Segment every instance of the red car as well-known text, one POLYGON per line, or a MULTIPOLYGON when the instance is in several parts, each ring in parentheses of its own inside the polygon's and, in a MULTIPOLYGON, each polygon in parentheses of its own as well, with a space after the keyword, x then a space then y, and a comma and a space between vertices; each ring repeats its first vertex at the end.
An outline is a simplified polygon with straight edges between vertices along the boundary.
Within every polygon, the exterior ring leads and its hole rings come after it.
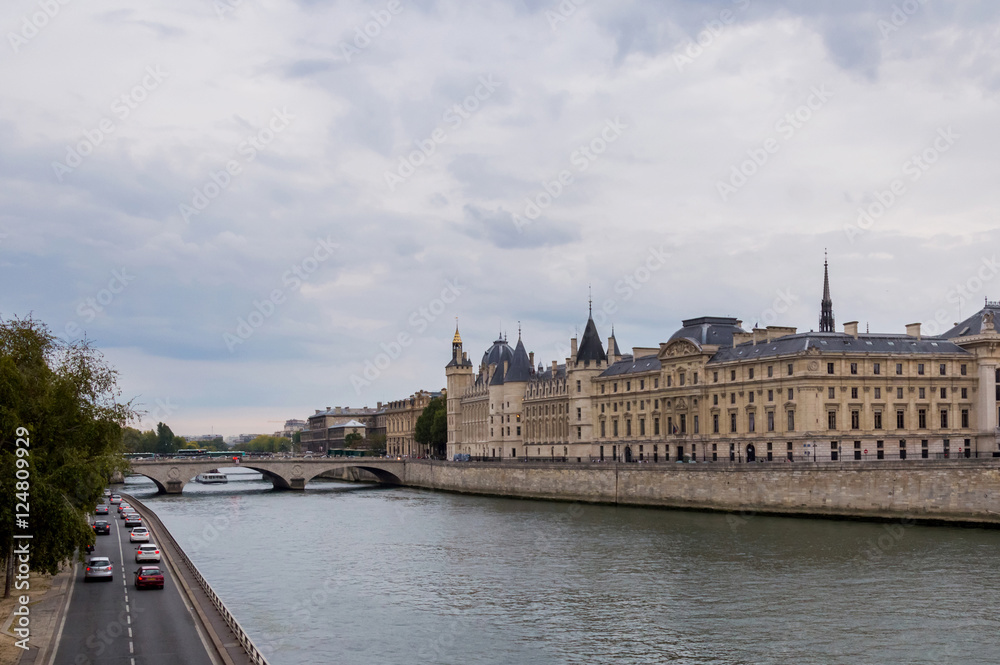
POLYGON ((140 566, 135 573, 135 586, 137 589, 144 588, 153 588, 164 589, 164 577, 162 572, 158 566, 140 566))

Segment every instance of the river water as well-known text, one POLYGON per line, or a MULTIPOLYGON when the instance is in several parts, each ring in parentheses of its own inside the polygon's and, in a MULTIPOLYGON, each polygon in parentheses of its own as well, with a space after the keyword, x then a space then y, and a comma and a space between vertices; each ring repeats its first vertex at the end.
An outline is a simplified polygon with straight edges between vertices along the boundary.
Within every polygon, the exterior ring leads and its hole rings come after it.
POLYGON ((154 509, 273 665, 326 663, 372 665, 427 663, 466 665, 603 663, 762 664, 995 664, 1000 662, 1000 530, 765 517, 513 500, 314 480, 304 493, 271 491, 271 483, 241 468, 227 485, 187 485, 182 496, 156 496, 151 482, 129 478, 127 489, 154 509))

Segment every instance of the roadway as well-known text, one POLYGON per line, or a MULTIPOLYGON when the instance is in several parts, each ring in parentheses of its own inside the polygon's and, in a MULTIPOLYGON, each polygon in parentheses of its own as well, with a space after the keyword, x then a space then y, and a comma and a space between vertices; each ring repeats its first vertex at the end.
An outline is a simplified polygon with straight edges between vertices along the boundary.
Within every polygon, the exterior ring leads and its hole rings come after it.
POLYGON ((210 656, 201 631, 164 558, 159 565, 165 576, 164 589, 135 590, 134 585, 134 572, 138 566, 134 561, 135 544, 129 543, 129 533, 116 511, 117 506, 112 506, 109 516, 97 515, 91 519, 107 519, 112 525, 110 535, 98 535, 93 556, 108 556, 114 564, 114 579, 110 582, 100 581, 84 583, 84 566, 76 563, 68 608, 52 665, 178 665, 212 665, 217 662, 210 656))

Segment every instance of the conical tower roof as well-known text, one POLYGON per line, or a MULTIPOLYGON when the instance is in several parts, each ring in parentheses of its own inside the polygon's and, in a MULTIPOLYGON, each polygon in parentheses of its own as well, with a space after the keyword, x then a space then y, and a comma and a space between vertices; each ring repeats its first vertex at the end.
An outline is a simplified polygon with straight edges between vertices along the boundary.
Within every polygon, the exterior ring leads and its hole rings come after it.
POLYGON ((588 319, 585 330, 579 345, 576 359, 579 361, 607 361, 607 356, 600 338, 595 324, 591 315, 588 319))
POLYGON ((513 353, 513 357, 504 378, 504 383, 517 382, 525 382, 529 380, 531 375, 532 369, 531 364, 523 343, 519 335, 518 341, 513 353))

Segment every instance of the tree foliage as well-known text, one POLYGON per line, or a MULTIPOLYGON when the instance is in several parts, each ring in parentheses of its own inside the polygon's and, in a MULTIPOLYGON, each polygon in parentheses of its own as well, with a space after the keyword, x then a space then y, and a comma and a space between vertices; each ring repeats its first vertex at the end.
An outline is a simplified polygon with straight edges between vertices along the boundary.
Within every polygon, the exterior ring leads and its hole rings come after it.
POLYGON ((428 404, 418 418, 415 425, 414 438, 416 442, 430 447, 433 455, 441 458, 446 454, 447 434, 447 415, 445 398, 435 397, 428 404))
POLYGON ((268 452, 272 453, 279 452, 287 452, 291 450, 291 441, 289 438, 267 435, 259 435, 247 443, 242 446, 243 450, 257 453, 268 452))
POLYGON ((18 529, 17 533, 30 533, 31 569, 51 573, 95 538, 87 520, 114 471, 124 472, 128 465, 123 457, 123 427, 137 416, 130 402, 121 403, 116 372, 87 341, 67 343, 54 336, 43 323, 30 318, 0 321, 0 497, 0 549, 6 558, 13 546, 17 459, 29 459, 28 497, 30 506, 27 530, 18 529), (25 458, 17 458, 18 438, 28 440, 30 453, 25 458))

